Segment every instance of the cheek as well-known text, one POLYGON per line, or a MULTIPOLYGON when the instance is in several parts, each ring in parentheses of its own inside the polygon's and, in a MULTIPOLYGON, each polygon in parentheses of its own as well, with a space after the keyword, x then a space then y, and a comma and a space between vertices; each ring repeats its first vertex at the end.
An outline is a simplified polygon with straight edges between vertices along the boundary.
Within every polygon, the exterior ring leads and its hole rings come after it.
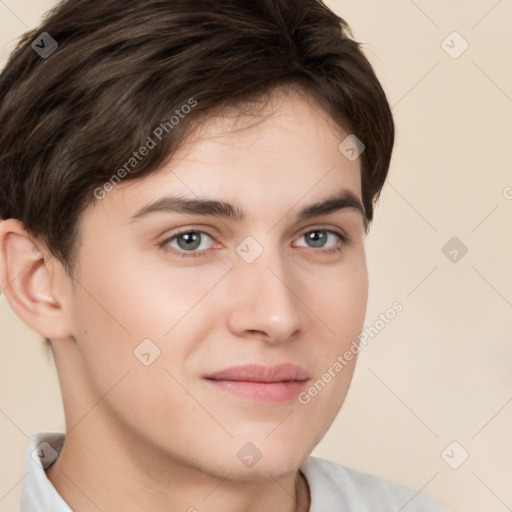
POLYGON ((312 402, 308 405, 327 421, 334 419, 346 396, 354 373, 357 357, 358 336, 363 329, 366 312, 368 293, 368 277, 364 252, 361 251, 346 259, 345 265, 340 265, 338 271, 326 270, 316 278, 321 290, 315 294, 310 293, 311 303, 307 305, 314 311, 319 318, 315 332, 319 332, 314 354, 310 355, 315 361, 315 376, 316 388, 311 390, 311 395, 304 398, 312 402), (348 359, 342 357, 349 351, 348 359))
POLYGON ((226 272, 226 266, 169 267, 161 264, 146 266, 128 257, 116 261, 115 265, 107 265, 95 260, 94 255, 90 255, 83 259, 88 262, 80 273, 78 291, 73 307, 73 322, 79 349, 93 381, 97 381, 105 386, 116 376, 122 376, 129 368, 150 370, 154 363, 145 368, 141 360, 143 354, 150 353, 144 359, 155 360, 155 366, 179 367, 192 347, 189 341, 197 338, 199 327, 198 314, 202 314, 204 323, 215 316, 211 312, 215 305, 207 295, 226 272), (172 346, 172 358, 168 352, 172 346))
POLYGON ((85 325, 93 319, 97 329, 122 338, 128 337, 134 344, 137 339, 149 337, 161 338, 179 322, 209 290, 222 274, 220 270, 206 274, 197 267, 171 267, 160 262, 151 265, 145 264, 128 255, 122 259, 118 259, 114 264, 106 265, 87 255, 87 268, 82 271, 80 281, 83 285, 78 303, 75 307, 85 325))
POLYGON ((363 327, 366 311, 368 295, 368 275, 363 251, 356 251, 337 266, 319 268, 314 274, 314 278, 304 281, 304 290, 305 304, 318 316, 318 327, 324 334, 325 346, 327 350, 339 349, 351 341, 353 337, 358 335, 363 327))
POLYGON ((77 346, 91 381, 98 393, 104 392, 104 388, 111 385, 137 363, 141 364, 136 358, 133 351, 145 338, 152 338, 163 328, 158 325, 152 308, 151 291, 144 274, 118 260, 107 265, 106 260, 100 261, 92 255, 85 255, 83 259, 87 264, 83 266, 77 279, 80 283, 73 306, 73 321, 77 346))
MULTIPOLYGON (((83 391, 89 395, 91 405, 101 399, 101 410, 108 409, 124 424, 134 426, 147 424, 147 419, 151 418, 155 425, 169 425, 172 410, 179 410, 183 413, 178 418, 173 416, 173 428, 179 429, 187 413, 192 413, 194 404, 187 392, 172 378, 173 374, 180 383, 182 379, 177 370, 186 359, 188 349, 183 329, 187 323, 187 312, 197 300, 196 296, 201 290, 190 292, 190 283, 169 282, 169 286, 141 271, 129 270, 121 264, 109 270, 92 265, 80 278, 81 286, 73 306, 73 319, 80 360, 83 391)), ((203 294, 212 285, 205 282, 203 294)))

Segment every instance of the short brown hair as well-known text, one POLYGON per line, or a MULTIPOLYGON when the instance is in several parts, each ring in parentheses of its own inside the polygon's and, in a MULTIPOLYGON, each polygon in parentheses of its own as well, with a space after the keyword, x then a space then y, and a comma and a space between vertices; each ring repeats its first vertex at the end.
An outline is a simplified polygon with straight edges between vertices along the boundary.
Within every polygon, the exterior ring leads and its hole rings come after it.
POLYGON ((269 95, 280 85, 295 84, 308 93, 338 124, 363 142, 366 150, 361 154, 362 199, 366 211, 365 230, 373 217, 373 208, 387 176, 395 135, 391 110, 381 85, 347 23, 319 0, 144 0, 64 0, 46 15, 40 27, 23 35, 0 75, 0 219, 16 218, 61 261, 69 274, 73 276, 82 213, 96 199, 92 191, 104 185, 137 148, 141 147, 153 131, 192 98, 197 104, 131 171, 125 180, 141 178, 160 168, 199 120, 226 107, 236 107, 269 95), (55 52, 43 59, 31 45, 45 32, 59 44, 55 52))

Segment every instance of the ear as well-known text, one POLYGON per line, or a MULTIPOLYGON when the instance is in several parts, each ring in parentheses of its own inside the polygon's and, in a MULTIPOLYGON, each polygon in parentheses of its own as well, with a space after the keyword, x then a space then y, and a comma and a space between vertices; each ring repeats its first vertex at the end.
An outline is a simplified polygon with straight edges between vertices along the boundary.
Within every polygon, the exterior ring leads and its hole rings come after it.
POLYGON ((64 307, 66 298, 64 283, 64 268, 47 254, 43 257, 44 250, 25 230, 22 223, 16 219, 8 219, 0 222, 0 287, 10 305, 16 314, 32 329, 44 337, 54 340, 72 338, 64 307))

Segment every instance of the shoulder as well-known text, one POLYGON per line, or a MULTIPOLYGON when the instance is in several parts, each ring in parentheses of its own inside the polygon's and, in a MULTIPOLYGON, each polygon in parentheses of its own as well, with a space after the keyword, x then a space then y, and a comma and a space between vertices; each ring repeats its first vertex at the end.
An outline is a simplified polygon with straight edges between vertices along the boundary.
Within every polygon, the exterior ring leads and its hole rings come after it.
POLYGON ((410 488, 394 483, 382 477, 369 473, 364 473, 329 460, 311 456, 304 461, 300 469, 305 475, 310 487, 311 497, 311 505, 310 512, 316 512, 324 507, 344 504, 347 511, 362 512, 378 510, 382 512, 395 512, 399 510, 403 512, 448 512, 437 502, 428 496, 410 488))

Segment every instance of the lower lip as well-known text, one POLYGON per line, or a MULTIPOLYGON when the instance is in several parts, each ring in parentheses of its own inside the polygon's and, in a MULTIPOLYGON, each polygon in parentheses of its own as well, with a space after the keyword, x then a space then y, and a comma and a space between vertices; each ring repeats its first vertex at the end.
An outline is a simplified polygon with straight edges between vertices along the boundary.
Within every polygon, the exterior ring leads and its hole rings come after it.
POLYGON ((269 383, 245 381, 231 381, 223 380, 203 379, 217 389, 252 400, 264 402, 287 402, 295 398, 304 388, 309 381, 293 381, 269 383))

